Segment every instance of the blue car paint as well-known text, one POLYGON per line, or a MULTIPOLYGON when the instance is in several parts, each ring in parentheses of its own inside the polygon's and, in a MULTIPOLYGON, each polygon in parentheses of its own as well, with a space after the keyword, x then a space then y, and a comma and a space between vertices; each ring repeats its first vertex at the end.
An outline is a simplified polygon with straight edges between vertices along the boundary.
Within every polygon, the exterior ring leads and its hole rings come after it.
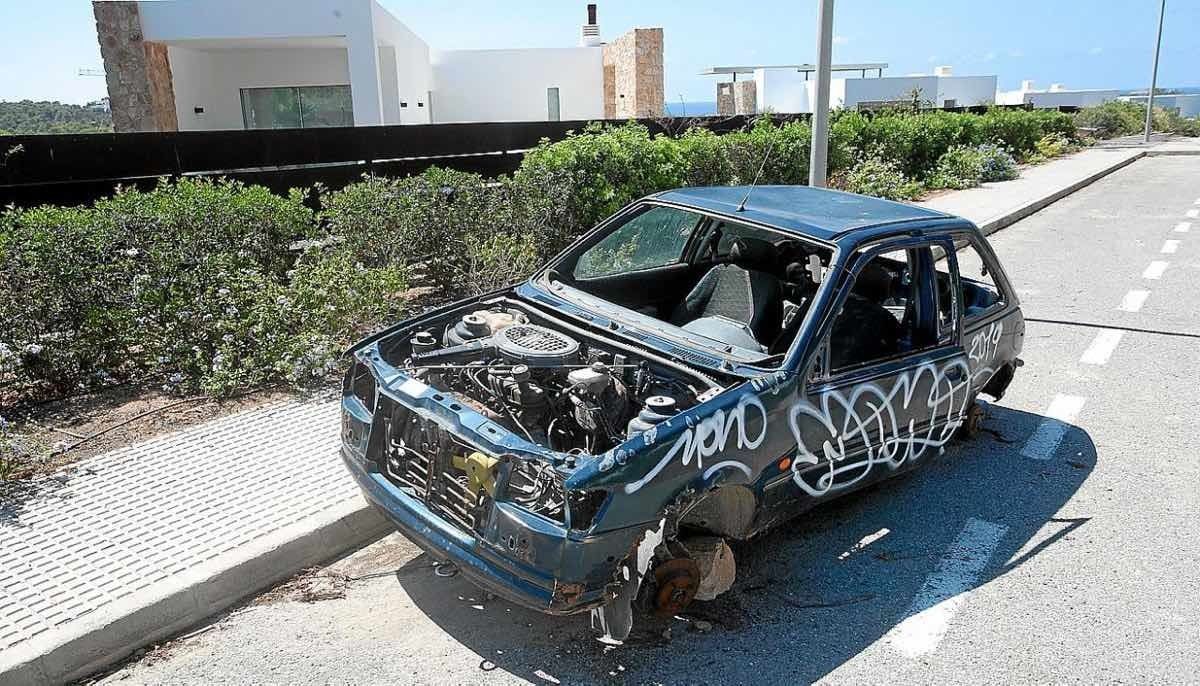
MULTIPOLYGON (((456 529, 380 475, 366 458, 374 421, 369 410, 347 393, 344 405, 343 457, 368 498, 406 534, 435 557, 455 562, 476 583, 517 603, 546 612, 568 613, 596 606, 619 577, 620 564, 632 555, 644 534, 666 518, 681 518, 689 507, 714 488, 745 488, 757 504, 754 520, 743 533, 746 537, 826 500, 916 466, 913 460, 895 469, 880 469, 848 489, 814 497, 796 486, 804 474, 826 469, 823 463, 802 469, 784 467, 798 457, 797 438, 787 428, 801 399, 903 376, 930 364, 972 370, 963 341, 1002 321, 1004 363, 1015 363, 1023 330, 1018 304, 1001 270, 996 276, 1011 297, 1002 309, 968 328, 958 324, 953 342, 928 352, 810 387, 800 381, 847 293, 849 276, 866 257, 855 253, 862 247, 889 238, 889 248, 937 240, 949 248, 952 237, 979 232, 962 220, 895 203, 812 189, 762 188, 738 221, 759 223, 832 243, 835 258, 796 339, 778 370, 724 363, 716 356, 707 370, 742 380, 714 397, 594 458, 567 468, 565 456, 531 443, 434 390, 413 394, 400 391, 412 377, 381 360, 378 341, 478 302, 474 298, 402 324, 357 346, 352 353, 372 369, 379 394, 433 419, 487 454, 505 453, 556 463, 568 490, 605 489, 609 497, 588 531, 577 531, 498 501, 487 531, 477 537, 456 529), (792 199, 820 200, 803 213, 785 211, 790 192, 792 199), (527 542, 520 557, 504 547, 503 541, 517 535, 527 542), (831 217, 823 230, 815 225, 823 211, 831 217)), ((555 316, 615 338, 623 337, 619 323, 584 311, 547 289, 541 275, 502 293, 533 307, 550 307, 555 316)), ((691 189, 658 194, 649 201, 680 205, 733 217, 733 206, 744 193, 736 189, 691 189)), ((679 346, 644 332, 639 336, 624 336, 625 341, 668 355, 679 346)))

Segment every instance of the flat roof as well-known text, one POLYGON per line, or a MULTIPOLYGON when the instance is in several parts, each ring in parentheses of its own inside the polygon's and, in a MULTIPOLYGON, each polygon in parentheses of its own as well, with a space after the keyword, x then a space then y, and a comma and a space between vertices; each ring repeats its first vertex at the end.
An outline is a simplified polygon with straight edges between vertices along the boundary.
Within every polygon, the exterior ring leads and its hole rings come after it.
MULTIPOLYGON (((699 75, 719 75, 753 73, 756 69, 792 69, 803 72, 813 72, 817 71, 817 65, 804 63, 806 64, 777 65, 727 66, 710 67, 702 71, 699 75)), ((853 64, 833 64, 830 71, 848 71, 881 70, 889 67, 888 63, 857 63, 853 64)))
POLYGON ((660 200, 688 206, 704 211, 742 218, 797 234, 828 241, 847 231, 912 220, 944 219, 950 215, 917 206, 833 190, 803 186, 756 186, 750 194, 743 213, 736 210, 750 187, 745 186, 727 187, 691 187, 662 192, 652 197, 660 200))

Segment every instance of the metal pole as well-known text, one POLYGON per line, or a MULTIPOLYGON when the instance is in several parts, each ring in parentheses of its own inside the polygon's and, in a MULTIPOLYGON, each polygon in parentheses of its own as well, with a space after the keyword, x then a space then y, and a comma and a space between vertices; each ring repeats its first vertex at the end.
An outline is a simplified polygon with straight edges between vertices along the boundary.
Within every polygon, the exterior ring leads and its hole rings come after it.
POLYGON ((813 106, 812 133, 809 185, 815 187, 825 187, 827 183, 829 105, 831 72, 832 31, 834 0, 819 0, 817 47, 818 56, 815 101, 813 106))
POLYGON ((1164 16, 1165 12, 1165 0, 1161 0, 1157 35, 1150 89, 1148 93, 1146 119, 1145 123, 1144 142, 1149 144, 1152 131, 1152 123, 1154 96, 1156 87, 1157 72, 1159 61, 1164 16))

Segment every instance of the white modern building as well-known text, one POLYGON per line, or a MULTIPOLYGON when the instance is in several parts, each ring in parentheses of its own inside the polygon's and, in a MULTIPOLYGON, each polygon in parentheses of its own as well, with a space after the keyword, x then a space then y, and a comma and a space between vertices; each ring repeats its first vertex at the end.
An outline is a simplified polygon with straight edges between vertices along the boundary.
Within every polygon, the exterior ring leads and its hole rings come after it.
POLYGON ((1107 101, 1117 99, 1119 91, 1115 89, 1069 89, 1058 83, 1051 84, 1048 89, 1037 89, 1033 80, 1023 80, 1019 89, 997 92, 996 99, 997 104, 1006 105, 1029 105, 1035 108, 1050 109, 1061 107, 1088 107, 1097 105, 1107 101))
MULTIPOLYGON (((1154 98, 1154 107, 1169 110, 1174 110, 1183 117, 1192 118, 1200 117, 1200 94, 1156 94, 1154 98)), ((1144 110, 1147 99, 1146 95, 1121 96, 1120 99, 1137 103, 1142 106, 1144 110)))
MULTIPOLYGON (((987 105, 995 101, 997 76, 954 76, 950 66, 937 67, 933 74, 917 74, 897 77, 883 76, 887 63, 833 64, 834 77, 831 81, 830 104, 832 108, 867 109, 911 103, 915 96, 924 104, 938 108, 987 105), (858 76, 838 76, 857 72, 858 76)), ((779 113, 812 113, 815 96, 815 66, 810 64, 793 65, 714 67, 704 71, 702 75, 730 75, 733 81, 717 83, 718 111, 724 114, 748 114, 771 111, 779 113)))
POLYGON ((662 115, 662 29, 633 29, 607 45, 602 41, 593 4, 576 46, 546 49, 437 50, 373 0, 172 0, 150 1, 101 0, 93 3, 116 131, 206 130, 618 118, 662 115))

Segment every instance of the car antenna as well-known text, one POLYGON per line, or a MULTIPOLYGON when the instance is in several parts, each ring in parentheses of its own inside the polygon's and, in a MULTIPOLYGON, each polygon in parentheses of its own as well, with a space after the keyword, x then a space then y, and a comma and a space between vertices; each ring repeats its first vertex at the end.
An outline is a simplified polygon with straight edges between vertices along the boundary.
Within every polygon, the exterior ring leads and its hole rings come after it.
POLYGON ((759 169, 752 183, 735 211, 740 213, 745 211, 745 206, 751 194, 756 187, 760 179, 773 148, 775 140, 773 139, 769 142, 759 169))

